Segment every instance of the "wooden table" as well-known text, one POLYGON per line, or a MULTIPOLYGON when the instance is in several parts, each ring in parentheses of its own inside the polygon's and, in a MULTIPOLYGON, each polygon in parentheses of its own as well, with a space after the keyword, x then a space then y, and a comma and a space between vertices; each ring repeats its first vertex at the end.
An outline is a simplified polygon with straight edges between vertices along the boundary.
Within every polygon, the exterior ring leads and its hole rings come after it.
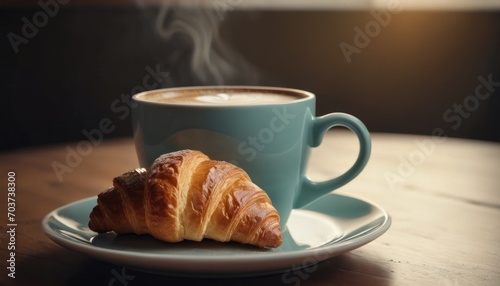
MULTIPOLYGON (((285 284, 280 275, 242 279, 216 279, 203 281, 147 274, 96 260, 63 248, 47 238, 41 228, 41 220, 51 210, 73 201, 98 194, 108 186, 114 176, 138 166, 132 139, 108 140, 86 149, 80 144, 81 159, 65 157, 78 147, 78 142, 67 144, 15 151, 0 154, 1 223, 1 268, 0 285, 232 285, 498 285, 500 278, 500 144, 448 138, 387 134, 373 134, 373 151, 369 164, 360 176, 337 192, 345 194, 354 194, 375 202, 388 211, 393 220, 392 226, 384 235, 363 247, 320 263, 314 272, 301 278, 299 283, 285 284), (10 251, 6 250, 10 239, 7 224, 7 182, 10 171, 15 172, 16 199, 15 221, 17 225, 15 235, 16 279, 9 278, 5 270, 10 251), (72 159, 72 171, 66 170, 60 182, 53 169, 54 162, 65 163, 67 158, 72 159), (121 274, 127 276, 128 280, 115 279, 121 274)), ((328 134, 320 148, 313 150, 309 175, 314 178, 326 178, 347 168, 353 160, 358 147, 355 136, 341 130, 328 134)))

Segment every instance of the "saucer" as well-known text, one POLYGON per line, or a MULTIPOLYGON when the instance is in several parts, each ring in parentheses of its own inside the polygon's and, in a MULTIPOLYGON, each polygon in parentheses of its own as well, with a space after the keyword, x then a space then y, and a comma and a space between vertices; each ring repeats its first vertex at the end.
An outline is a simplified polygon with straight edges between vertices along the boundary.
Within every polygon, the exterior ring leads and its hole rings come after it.
POLYGON ((331 193, 324 197, 302 208, 293 210, 283 234, 283 242, 280 247, 273 249, 261 249, 253 246, 230 242, 224 243, 208 240, 200 242, 184 241, 177 243, 168 243, 160 241, 148 235, 137 235, 133 234, 117 235, 113 233, 98 234, 88 229, 89 214, 96 203, 97 197, 87 198, 61 207, 47 214, 42 223, 43 228, 48 237, 62 246, 98 259, 125 266, 141 271, 167 275, 198 277, 233 277, 254 276, 291 271, 312 265, 362 246, 379 237, 390 227, 391 219, 387 212, 380 207, 363 199, 331 193))

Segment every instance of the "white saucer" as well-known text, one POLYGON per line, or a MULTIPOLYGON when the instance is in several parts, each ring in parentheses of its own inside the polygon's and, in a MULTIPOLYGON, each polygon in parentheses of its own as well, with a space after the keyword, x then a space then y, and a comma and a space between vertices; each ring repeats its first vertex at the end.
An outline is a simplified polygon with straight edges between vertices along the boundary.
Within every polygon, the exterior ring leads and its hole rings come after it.
POLYGON ((96 197, 89 198, 66 205, 51 212, 42 221, 43 229, 51 239, 62 246, 102 260, 126 266, 137 270, 162 274, 179 276, 218 277, 252 276, 283 272, 308 266, 357 248, 379 237, 390 227, 391 219, 386 211, 372 203, 356 198, 332 193, 300 209, 293 210, 283 236, 283 243, 279 248, 269 250, 235 243, 223 243, 207 240, 200 242, 185 241, 178 243, 166 243, 155 239, 148 235, 117 235, 113 233, 97 234, 88 229, 89 214, 96 203, 96 197))

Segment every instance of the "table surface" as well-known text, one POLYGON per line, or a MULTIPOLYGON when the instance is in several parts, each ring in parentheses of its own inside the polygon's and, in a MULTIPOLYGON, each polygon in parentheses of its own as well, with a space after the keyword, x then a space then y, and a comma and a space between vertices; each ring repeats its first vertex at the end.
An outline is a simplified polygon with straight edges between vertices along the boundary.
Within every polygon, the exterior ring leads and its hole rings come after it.
MULTIPOLYGON (((123 273, 121 266, 100 261, 66 249, 51 241, 42 231, 41 220, 49 211, 76 200, 96 195, 108 187, 113 177, 138 166, 131 138, 107 140, 91 148, 80 160, 72 159, 70 168, 58 179, 53 169, 54 162, 65 163, 71 149, 75 150, 79 142, 0 153, 0 182, 2 211, 0 215, 1 267, 0 285, 243 285, 497 285, 500 280, 500 171, 500 144, 460 139, 394 134, 376 134, 372 135, 372 156, 365 170, 353 181, 335 191, 347 195, 352 194, 376 202, 392 216, 392 226, 385 234, 367 245, 320 263, 313 273, 301 276, 292 283, 282 280, 282 274, 242 279, 216 279, 204 280, 170 277, 128 270, 123 273), (16 231, 15 235, 16 279, 8 277, 5 269, 10 253, 7 249, 9 238, 7 223, 7 180, 9 171, 15 172, 16 184, 16 231), (116 279, 121 273, 127 275, 128 280, 116 279)), ((344 170, 353 162, 359 146, 355 137, 350 133, 340 130, 328 133, 320 147, 313 150, 308 173, 314 179, 327 178, 344 170)))

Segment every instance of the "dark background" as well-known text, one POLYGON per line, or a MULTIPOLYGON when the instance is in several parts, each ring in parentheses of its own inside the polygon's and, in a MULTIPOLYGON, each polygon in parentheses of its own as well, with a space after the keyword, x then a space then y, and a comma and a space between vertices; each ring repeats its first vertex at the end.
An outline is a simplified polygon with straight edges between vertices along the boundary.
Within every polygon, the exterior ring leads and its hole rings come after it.
MULTIPOLYGON (((392 132, 430 135, 435 128, 442 128, 447 136, 500 142, 500 87, 465 116, 460 116, 460 124, 442 116, 475 92, 479 75, 500 83, 500 11, 405 11, 391 15, 390 22, 357 53, 351 55, 351 63, 347 62, 339 46, 343 42, 354 46, 355 26, 363 30, 374 18, 370 11, 320 10, 301 11, 269 10, 247 11, 219 10, 217 14, 220 36, 227 52, 217 55, 234 64, 237 72, 224 80, 225 84, 250 84, 283 86, 308 90, 317 94, 317 115, 338 111, 350 113, 360 118, 372 132, 392 132)), ((30 20, 41 8, 35 3, 18 6, 0 4, 1 57, 0 80, 2 102, 0 112, 1 131, 0 150, 81 140, 86 138, 81 131, 97 129, 102 118, 109 118, 115 127, 105 138, 131 136, 130 117, 111 108, 114 100, 128 98, 142 86, 148 67, 170 73, 158 87, 210 84, 220 84, 213 79, 201 80, 194 76, 189 66, 193 49, 189 37, 177 34, 168 39, 161 37, 155 28, 159 7, 151 6, 139 9, 136 5, 65 5, 25 44, 20 44, 16 55, 8 37, 9 32, 22 36, 23 17, 30 20)), ((175 14, 162 24, 166 27, 174 22, 175 14)), ((197 11, 192 18, 201 17, 197 11)))

